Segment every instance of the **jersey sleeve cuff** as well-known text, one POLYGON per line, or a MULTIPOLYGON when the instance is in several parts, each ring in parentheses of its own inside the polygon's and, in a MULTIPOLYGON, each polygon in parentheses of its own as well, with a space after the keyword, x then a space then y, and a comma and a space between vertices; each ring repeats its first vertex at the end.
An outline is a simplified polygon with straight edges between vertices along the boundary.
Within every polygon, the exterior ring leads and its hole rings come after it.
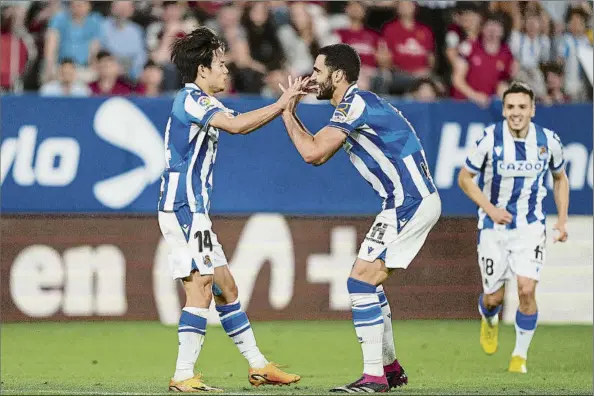
POLYGON ((473 173, 478 173, 480 172, 480 168, 477 167, 472 164, 468 158, 465 163, 465 167, 468 168, 466 169, 473 173))
POLYGON ((217 113, 223 111, 223 109, 216 107, 207 112, 203 118, 203 127, 205 130, 208 126, 213 116, 217 113))
POLYGON ((354 129, 349 127, 344 124, 340 124, 332 122, 330 122, 327 126, 339 129, 340 130, 346 134, 348 137, 353 130, 354 129))
POLYGON ((552 163, 550 167, 550 168, 553 173, 557 173, 561 172, 564 168, 566 163, 564 159, 557 167, 554 167, 552 163))

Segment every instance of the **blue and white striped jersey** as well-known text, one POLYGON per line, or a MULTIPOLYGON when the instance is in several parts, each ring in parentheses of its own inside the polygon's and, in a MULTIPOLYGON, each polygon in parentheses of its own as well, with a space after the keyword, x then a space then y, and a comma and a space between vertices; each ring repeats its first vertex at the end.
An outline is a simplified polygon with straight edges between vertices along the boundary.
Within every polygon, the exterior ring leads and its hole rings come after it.
POLYGON ((225 107, 215 98, 204 93, 196 84, 187 84, 176 95, 166 129, 165 136, 165 155, 166 165, 161 181, 161 193, 158 207, 159 211, 175 211, 183 206, 187 205, 192 212, 207 213, 210 207, 210 197, 213 185, 213 167, 216 159, 219 130, 209 125, 211 118, 218 112, 222 111, 232 117, 238 114, 225 107))
POLYGON ((486 128, 483 135, 478 141, 466 160, 466 168, 474 174, 478 174, 478 185, 493 205, 507 210, 513 217, 512 223, 505 225, 495 224, 480 207, 478 229, 515 229, 537 221, 545 223, 545 213, 543 209, 542 202, 547 193, 544 181, 548 169, 555 173, 563 171, 565 163, 562 144, 558 136, 552 131, 531 122, 526 139, 517 139, 509 132, 507 121, 502 121, 486 128))
POLYGON ((427 163, 424 151, 413 127, 401 113, 386 101, 370 91, 359 90, 355 84, 347 90, 343 99, 338 105, 328 125, 343 130, 348 136, 343 146, 354 166, 379 195, 383 200, 383 209, 397 208, 397 216, 412 215, 422 200, 436 191, 427 163))

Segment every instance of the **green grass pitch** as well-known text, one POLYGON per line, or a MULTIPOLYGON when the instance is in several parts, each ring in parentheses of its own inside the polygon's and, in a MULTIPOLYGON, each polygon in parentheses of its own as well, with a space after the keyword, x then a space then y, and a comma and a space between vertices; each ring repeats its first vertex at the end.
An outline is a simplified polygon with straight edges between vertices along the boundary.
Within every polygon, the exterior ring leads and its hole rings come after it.
MULTIPOLYGON (((110 322, 74 323, 35 323, 3 324, 1 331, 1 368, 2 394, 166 394, 168 381, 173 372, 177 350, 177 328, 149 322, 110 322)), ((484 355, 478 343, 479 325, 478 321, 394 321, 397 354, 409 376, 409 385, 391 393, 413 394, 592 394, 592 326, 565 326, 539 325, 529 355, 528 367, 529 373, 525 375, 506 373, 507 365, 514 345, 515 333, 513 326, 501 326, 499 350, 493 357, 484 355)), ((362 369, 360 348, 350 322, 304 322, 256 322, 253 326, 261 350, 269 359, 286 366, 287 370, 303 375, 300 383, 289 387, 268 387, 252 388, 247 381, 247 364, 220 327, 209 327, 197 368, 204 376, 206 383, 224 388, 226 392, 236 394, 325 394, 329 388, 357 379, 362 369)))

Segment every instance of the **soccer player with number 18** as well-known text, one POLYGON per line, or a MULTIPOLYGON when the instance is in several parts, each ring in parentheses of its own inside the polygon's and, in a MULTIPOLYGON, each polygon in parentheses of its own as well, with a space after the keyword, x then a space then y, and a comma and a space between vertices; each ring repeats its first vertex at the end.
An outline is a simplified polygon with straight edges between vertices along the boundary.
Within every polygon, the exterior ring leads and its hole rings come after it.
POLYGON ((484 351, 488 354, 496 353, 498 341, 498 315, 504 298, 505 282, 515 275, 517 279, 519 302, 515 323, 516 331, 516 342, 509 367, 509 372, 526 373, 527 352, 536 328, 538 315, 535 297, 535 290, 546 255, 545 213, 542 204, 547 191, 543 184, 548 170, 552 172, 554 183, 554 197, 558 213, 554 241, 565 242, 568 236, 566 228, 569 198, 569 187, 560 139, 554 132, 530 121, 535 115, 534 92, 526 84, 514 82, 503 95, 503 115, 505 120, 487 127, 466 161, 466 166, 460 172, 458 181, 461 188, 479 207, 479 218, 478 257, 484 293, 479 296, 478 307, 482 318, 480 342, 484 351), (478 174, 478 185, 472 180, 478 174))

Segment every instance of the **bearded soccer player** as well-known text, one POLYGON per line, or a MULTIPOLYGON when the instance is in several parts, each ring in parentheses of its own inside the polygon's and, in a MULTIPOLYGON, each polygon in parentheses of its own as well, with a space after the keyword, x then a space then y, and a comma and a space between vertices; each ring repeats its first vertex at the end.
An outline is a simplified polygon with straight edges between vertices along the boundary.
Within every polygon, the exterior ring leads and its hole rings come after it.
MULTIPOLYGON (((381 285, 396 268, 406 269, 422 247, 429 232, 437 221, 441 212, 441 202, 427 165, 424 151, 413 127, 399 111, 374 93, 359 89, 356 84, 359 77, 360 59, 356 51, 347 44, 336 44, 322 48, 316 59, 311 80, 318 86, 317 99, 328 99, 336 109, 328 124, 314 135, 310 134, 294 113, 299 96, 294 97, 282 115, 288 134, 300 154, 306 162, 318 166, 324 164, 342 147, 348 154, 353 165, 383 200, 382 210, 362 243, 346 286, 351 298, 353 324, 363 352, 363 375, 353 383, 334 388, 332 392, 354 393, 358 392, 379 393, 407 383, 408 377, 396 358, 390 308, 381 285)), ((298 83, 308 85, 308 78, 298 83)))
POLYGON ((481 318, 480 344, 487 354, 495 353, 498 346, 498 319, 504 297, 505 283, 515 277, 517 281, 519 301, 515 322, 516 340, 508 370, 515 373, 526 373, 528 350, 537 326, 538 313, 535 297, 535 291, 546 256, 545 214, 542 203, 547 193, 544 181, 548 171, 552 172, 554 183, 554 198, 558 213, 558 220, 555 226, 554 242, 566 242, 568 235, 566 225, 568 214, 569 190, 561 141, 554 132, 531 121, 535 114, 534 92, 526 84, 513 82, 503 95, 503 116, 505 120, 487 127, 467 159, 458 179, 459 186, 478 206, 478 263, 480 267, 484 292, 479 296, 478 307, 481 318), (478 174, 478 186, 474 179, 478 174))
POLYGON ((248 134, 280 115, 292 96, 299 94, 292 85, 274 104, 241 115, 225 107, 212 95, 225 89, 228 71, 225 65, 225 46, 209 28, 200 27, 188 35, 176 41, 172 49, 172 61, 181 73, 185 86, 176 95, 165 133, 165 154, 166 164, 161 183, 161 194, 158 206, 158 218, 161 231, 170 249, 169 262, 173 278, 181 280, 186 294, 186 302, 181 314, 178 331, 179 347, 175 373, 169 384, 169 390, 179 392, 219 392, 223 390, 204 384, 199 375, 194 375, 194 369, 206 332, 206 317, 213 295, 223 328, 249 363, 249 382, 254 386, 288 384, 299 381, 300 376, 286 373, 265 358, 258 348, 248 317, 241 307, 236 284, 217 236, 213 231, 209 213, 213 183, 213 169, 216 157, 220 131, 236 134, 248 134))

